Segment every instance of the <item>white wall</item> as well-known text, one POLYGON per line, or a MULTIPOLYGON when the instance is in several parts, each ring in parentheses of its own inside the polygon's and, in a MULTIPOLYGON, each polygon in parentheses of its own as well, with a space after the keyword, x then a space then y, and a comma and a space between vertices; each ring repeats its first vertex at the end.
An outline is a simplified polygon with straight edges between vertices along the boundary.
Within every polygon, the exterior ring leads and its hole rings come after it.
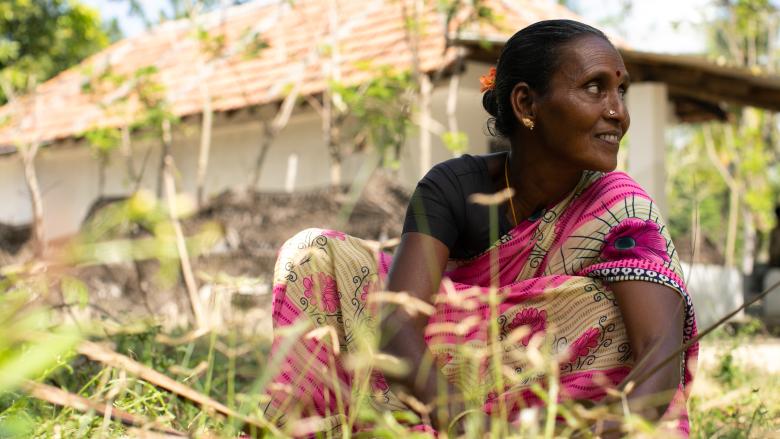
MULTIPOLYGON (((50 240, 75 233, 88 210, 98 196, 98 165, 85 143, 70 141, 42 149, 35 164, 43 194, 45 234, 50 240)), ((293 183, 296 191, 327 186, 330 181, 330 159, 322 142, 321 123, 317 114, 308 109, 296 112, 271 148, 262 171, 259 189, 267 191, 284 191, 288 176, 288 163, 291 155, 297 155, 297 168, 293 183)), ((261 135, 261 113, 238 112, 236 116, 217 115, 215 122, 206 190, 212 195, 228 188, 246 184, 253 170, 261 135)), ((484 128, 488 114, 482 109, 478 78, 489 66, 482 64, 469 65, 461 81, 457 110, 459 129, 466 132, 469 138, 469 153, 480 154, 488 151, 484 128)), ((31 221, 31 212, 19 156, 0 156, 0 223, 23 224, 31 221)), ((179 175, 178 184, 180 189, 194 194, 200 128, 198 118, 179 125, 174 131, 172 152, 179 175)), ((133 142, 135 168, 140 170, 145 156, 150 153, 142 186, 155 191, 160 153, 160 142, 135 138, 133 142)), ((411 130, 407 146, 402 153, 400 176, 405 185, 412 187, 421 176, 419 161, 419 131, 411 130)), ((127 195, 132 189, 132 182, 128 181, 124 160, 115 153, 106 172, 106 196, 127 195)), ((432 117, 446 130, 446 102, 448 85, 446 81, 436 85, 432 98, 432 117)), ((357 154, 346 158, 343 167, 344 181, 349 183, 359 169, 363 155, 357 154)), ((432 137, 432 164, 454 156, 434 133, 432 137)))
POLYGON ((18 156, 15 155, 11 157, 0 157, 0 222, 12 224, 22 224, 30 222, 31 215, 30 210, 28 193, 25 187, 22 164, 18 156))
MULTIPOLYGON (((739 270, 718 265, 681 263, 687 287, 692 298, 697 316, 697 322, 701 330, 711 325, 744 303, 743 288, 743 277, 739 270)), ((744 313, 740 312, 735 318, 744 317, 744 313)))

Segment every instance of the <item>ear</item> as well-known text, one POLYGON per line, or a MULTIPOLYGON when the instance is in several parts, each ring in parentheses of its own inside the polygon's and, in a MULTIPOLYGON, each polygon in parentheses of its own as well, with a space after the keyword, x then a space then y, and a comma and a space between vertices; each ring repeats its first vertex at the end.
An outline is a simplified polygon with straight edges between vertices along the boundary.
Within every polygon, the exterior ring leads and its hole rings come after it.
POLYGON ((510 97, 510 101, 516 121, 520 121, 525 117, 535 119, 535 99, 534 94, 529 85, 524 82, 518 82, 513 88, 510 97))

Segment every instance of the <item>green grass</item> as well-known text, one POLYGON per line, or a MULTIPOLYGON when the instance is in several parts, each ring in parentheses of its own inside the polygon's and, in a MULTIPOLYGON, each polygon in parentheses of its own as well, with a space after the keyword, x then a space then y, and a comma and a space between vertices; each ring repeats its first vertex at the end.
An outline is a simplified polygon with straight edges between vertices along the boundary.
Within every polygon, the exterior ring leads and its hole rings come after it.
MULTIPOLYGON (((117 352, 124 354, 232 407, 244 402, 258 407, 260 400, 251 393, 254 380, 267 362, 268 341, 242 339, 235 333, 205 335, 194 341, 177 345, 164 344, 157 339, 159 328, 151 327, 141 332, 115 335, 106 340, 113 343, 117 352), (231 347, 252 347, 238 352, 230 352, 231 347)), ((780 429, 780 376, 740 367, 726 348, 718 359, 716 366, 699 370, 690 405, 693 438, 721 438, 769 437, 780 429)), ((48 383, 96 401, 112 401, 114 407, 155 420, 196 437, 237 437, 240 429, 222 416, 207 412, 190 402, 116 369, 103 366, 77 354, 61 359, 44 380, 48 383)), ((32 398, 18 390, 0 395, 0 437, 97 437, 114 438, 127 437, 128 428, 116 421, 107 420, 100 414, 59 407, 32 398)), ((405 431, 396 421, 375 413, 365 413, 360 416, 378 422, 378 427, 371 435, 379 437, 396 437, 405 431)), ((544 409, 536 415, 537 427, 525 426, 523 430, 506 425, 496 427, 519 437, 545 437, 545 418, 544 409)), ((732 339, 750 343, 752 336, 740 335, 732 339)), ((560 436, 566 430, 557 428, 550 436, 560 436)), ((723 346, 724 338, 712 342, 723 346)))
MULTIPOLYGON (((163 334, 160 326, 141 323, 118 328, 98 322, 80 322, 80 332, 63 320, 64 312, 47 309, 44 299, 59 288, 63 300, 83 307, 88 300, 87 287, 75 278, 52 281, 52 275, 36 273, 35 268, 22 266, 0 271, 0 437, 70 438, 75 437, 124 438, 138 435, 131 428, 99 412, 55 405, 30 396, 23 389, 24 380, 33 380, 65 390, 101 405, 142 417, 197 438, 234 438, 242 435, 243 422, 223 416, 135 376, 77 354, 75 346, 81 337, 108 344, 116 351, 179 382, 197 392, 206 395, 249 418, 259 419, 265 398, 262 377, 268 372, 270 344, 267 334, 249 335, 239 326, 225 326, 193 338, 187 333, 163 334)), ((780 429, 780 376, 743 368, 725 348, 712 368, 698 370, 690 406, 693 438, 746 438, 776 435, 780 429)), ((604 407, 584 407, 574 402, 554 403, 558 366, 537 351, 526 353, 536 365, 523 372, 532 376, 543 372, 545 386, 535 385, 536 393, 548 405, 523 412, 519 422, 511 424, 504 418, 483 419, 480 408, 485 394, 472 394, 465 420, 466 437, 570 437, 576 433, 590 438, 589 420, 607 417, 604 407)), ((355 434, 348 431, 320 435, 324 437, 407 437, 427 435, 411 433, 403 424, 418 423, 420 418, 413 412, 391 413, 375 411, 363 403, 370 396, 367 390, 348 403, 361 423, 371 425, 370 430, 355 434)), ((703 341, 728 347, 751 342, 762 333, 761 325, 753 321, 730 332, 721 329, 703 341)), ((125 212, 107 216, 94 236, 86 234, 80 248, 89 256, 95 242, 111 237, 109 231, 127 226, 125 212)), ((622 419, 631 436, 669 438, 668 434, 633 416, 613 415, 613 419, 622 419)), ((149 242, 153 249, 170 247, 171 238, 161 232, 149 242)), ((249 437, 272 437, 268 431, 244 429, 249 437)), ((159 214, 143 220, 153 225, 165 222, 165 215, 159 214)), ((75 252, 74 263, 96 262, 75 252)), ((496 348, 487 354, 500 366, 496 348)), ((138 257, 135 247, 124 258, 138 257)), ((480 358, 481 353, 472 353, 463 358, 480 358)), ((173 264, 171 273, 178 275, 178 264, 173 264)))
POLYGON ((731 352, 736 347, 765 341, 766 331, 758 320, 750 320, 746 323, 718 330, 713 337, 702 342, 702 346, 716 350, 715 363, 707 367, 700 367, 695 382, 693 393, 689 403, 693 438, 753 438, 776 437, 780 434, 780 374, 767 372, 763 370, 740 365, 744 363, 731 352))

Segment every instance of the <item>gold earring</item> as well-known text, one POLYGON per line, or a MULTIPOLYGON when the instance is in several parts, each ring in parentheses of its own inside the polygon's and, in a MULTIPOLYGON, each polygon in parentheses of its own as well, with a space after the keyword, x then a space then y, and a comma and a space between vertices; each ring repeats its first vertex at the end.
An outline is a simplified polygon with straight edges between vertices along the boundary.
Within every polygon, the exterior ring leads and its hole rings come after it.
POLYGON ((531 118, 527 117, 523 117, 521 120, 524 125, 525 126, 530 130, 532 131, 533 130, 535 126, 535 122, 531 118))

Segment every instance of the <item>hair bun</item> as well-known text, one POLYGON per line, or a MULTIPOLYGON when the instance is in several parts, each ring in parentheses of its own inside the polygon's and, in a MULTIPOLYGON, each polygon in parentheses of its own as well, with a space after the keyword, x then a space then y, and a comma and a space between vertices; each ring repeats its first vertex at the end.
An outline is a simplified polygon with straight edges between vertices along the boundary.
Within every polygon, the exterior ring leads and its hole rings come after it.
POLYGON ((490 89, 485 91, 482 97, 482 103, 485 110, 493 117, 497 117, 498 111, 498 102, 495 93, 495 89, 490 89))

